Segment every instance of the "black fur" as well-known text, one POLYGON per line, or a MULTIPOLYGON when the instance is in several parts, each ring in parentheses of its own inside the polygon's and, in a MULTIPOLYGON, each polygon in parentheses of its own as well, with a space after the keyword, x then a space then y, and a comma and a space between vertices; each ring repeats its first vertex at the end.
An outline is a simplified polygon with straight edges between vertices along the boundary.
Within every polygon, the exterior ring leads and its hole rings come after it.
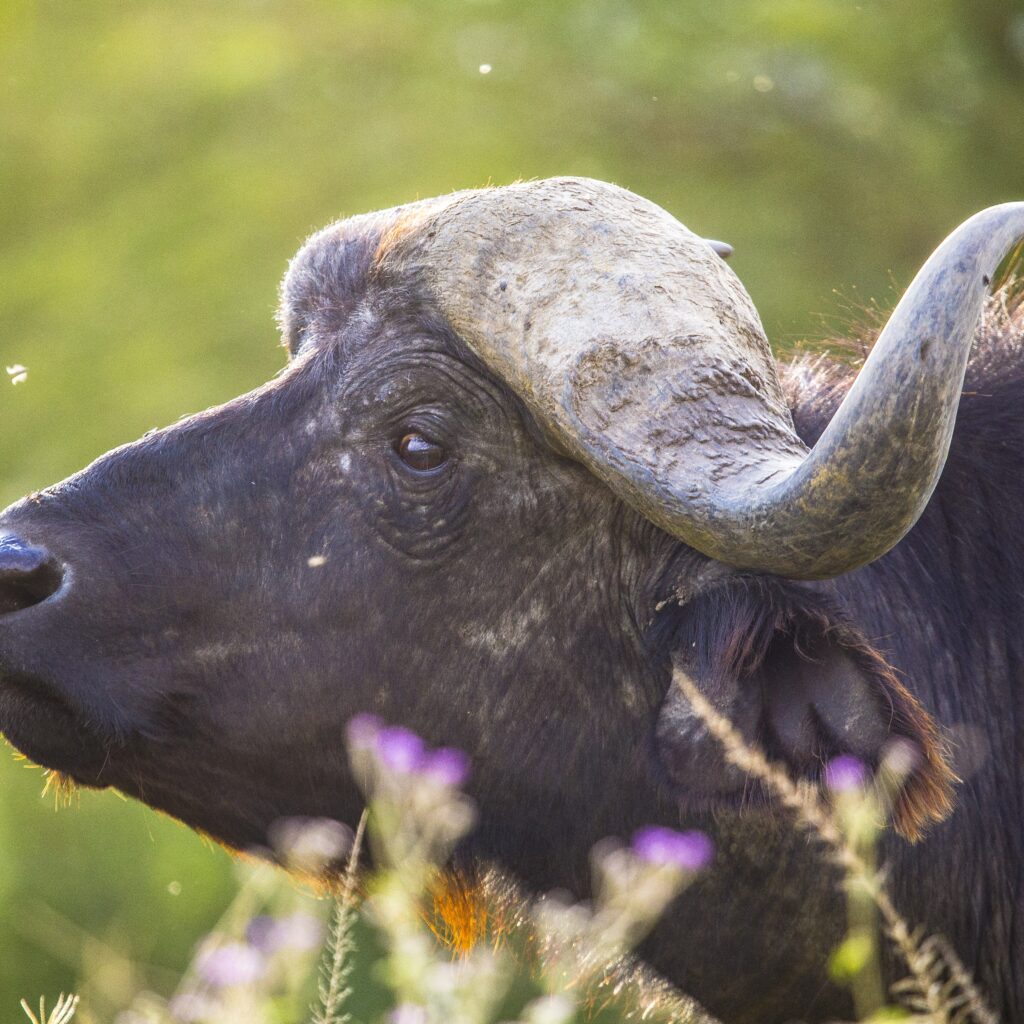
MULTIPOLYGON (((909 917, 945 934, 972 967, 1005 1021, 1024 1020, 1024 713, 1024 447, 1024 308, 1005 290, 989 302, 969 366, 949 458, 935 494, 920 521, 896 549, 876 563, 831 583, 827 589, 897 670, 906 684, 939 722, 952 747, 954 769, 962 776, 953 816, 916 847, 890 842, 887 850, 899 903, 909 917)), ((820 435, 854 375, 841 363, 802 361, 784 375, 799 432, 810 442, 820 435)))

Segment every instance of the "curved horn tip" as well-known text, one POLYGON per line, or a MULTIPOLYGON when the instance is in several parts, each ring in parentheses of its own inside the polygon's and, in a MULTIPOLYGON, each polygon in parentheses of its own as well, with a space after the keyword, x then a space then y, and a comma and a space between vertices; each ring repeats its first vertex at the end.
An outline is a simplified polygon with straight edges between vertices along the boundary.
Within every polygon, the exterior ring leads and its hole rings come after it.
POLYGON ((801 537, 791 570, 777 573, 812 578, 835 576, 876 560, 899 542, 922 514, 936 486, 948 454, 967 363, 985 297, 995 268, 1024 238, 1024 203, 1016 202, 985 209, 956 228, 932 253, 899 302, 844 400, 802 466, 778 484, 762 507, 758 525, 772 524, 764 530, 764 546, 778 563, 786 561, 785 541, 801 537))

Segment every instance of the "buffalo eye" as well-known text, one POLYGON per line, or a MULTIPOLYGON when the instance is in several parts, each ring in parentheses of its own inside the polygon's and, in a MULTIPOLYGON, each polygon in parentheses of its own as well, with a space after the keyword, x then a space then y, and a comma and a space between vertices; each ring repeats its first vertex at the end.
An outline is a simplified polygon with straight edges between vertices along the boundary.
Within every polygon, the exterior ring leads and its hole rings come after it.
POLYGON ((443 447, 429 440, 419 433, 410 433, 403 436, 397 447, 399 456, 405 464, 414 470, 423 472, 435 469, 442 465, 446 459, 446 453, 443 447))

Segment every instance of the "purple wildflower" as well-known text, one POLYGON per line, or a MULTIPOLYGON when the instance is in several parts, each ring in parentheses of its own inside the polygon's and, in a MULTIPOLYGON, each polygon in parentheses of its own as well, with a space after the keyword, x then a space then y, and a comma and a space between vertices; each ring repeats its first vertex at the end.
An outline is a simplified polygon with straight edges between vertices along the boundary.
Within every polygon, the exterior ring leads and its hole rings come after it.
POLYGON ((319 947, 323 939, 323 926, 318 919, 307 913, 298 911, 285 918, 277 918, 267 915, 261 915, 251 920, 246 930, 246 939, 250 945, 265 955, 270 956, 285 950, 300 951, 308 951, 319 947))
POLYGON ((248 944, 263 953, 268 954, 274 952, 276 941, 276 935, 279 925, 278 919, 269 915, 260 915, 250 920, 246 928, 245 938, 248 944))
POLYGON ((454 788, 463 784, 469 773, 469 759, 461 750, 444 747, 432 751, 417 734, 400 726, 391 726, 370 714, 359 714, 349 721, 347 728, 350 749, 372 752, 380 764, 391 772, 403 775, 419 774, 441 785, 454 788))
POLYGON ((899 779, 906 779, 920 766, 922 758, 922 752, 912 741, 903 737, 895 737, 886 744, 882 754, 882 766, 899 779))
POLYGON ((440 784, 452 787, 460 787, 468 777, 470 769, 469 759, 465 753, 455 748, 439 748, 428 755, 422 768, 423 773, 440 784))
POLYGON ((225 988, 250 984, 260 977, 264 969, 264 961, 259 951, 247 945, 235 942, 211 949, 200 955, 197 962, 197 969, 202 979, 215 988, 225 988))
POLYGON ((322 923, 312 915, 301 911, 297 911, 279 922, 276 940, 278 949, 288 949, 298 951, 308 951, 319 948, 324 938, 324 929, 322 923))
POLYGON ((196 992, 182 992, 172 998, 167 1008, 174 1021, 183 1024, 193 1024, 211 1019, 217 1005, 208 997, 196 992))
POLYGON ((349 746, 353 748, 368 749, 375 746, 378 735, 384 727, 384 723, 374 715, 366 713, 362 713, 355 716, 347 723, 346 732, 349 746))
POLYGON ((640 830, 634 836, 632 846, 634 853, 643 860, 657 865, 673 865, 691 871, 698 871, 708 865, 714 856, 714 842, 704 833, 698 830, 679 832, 668 828, 651 826, 640 830))
POLYGON ((385 766, 398 773, 411 774, 420 771, 424 763, 425 745, 422 739, 414 733, 402 727, 386 727, 379 731, 376 738, 376 748, 378 756, 385 766))
POLYGON ((413 1004, 403 1003, 394 1008, 389 1016, 389 1024, 426 1024, 428 1017, 425 1008, 413 1004))
POLYGON ((350 850, 353 837, 351 830, 344 824, 329 818, 280 818, 272 824, 269 830, 269 836, 275 850, 287 864, 298 870, 315 873, 339 859, 350 850))
POLYGON ((865 787, 868 776, 868 770, 865 764, 857 758, 851 755, 841 755, 829 761, 826 767, 825 776, 826 785, 834 792, 842 793, 861 790, 865 787))

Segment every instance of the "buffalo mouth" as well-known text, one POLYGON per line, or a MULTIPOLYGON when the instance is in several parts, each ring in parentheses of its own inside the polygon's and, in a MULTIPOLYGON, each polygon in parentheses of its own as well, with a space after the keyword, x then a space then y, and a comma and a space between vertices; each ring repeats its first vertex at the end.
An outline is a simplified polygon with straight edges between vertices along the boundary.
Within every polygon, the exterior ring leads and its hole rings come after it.
POLYGON ((11 744, 32 761, 68 776, 83 785, 97 787, 106 785, 102 778, 109 757, 110 745, 73 710, 71 706, 42 679, 26 674, 0 674, 0 732, 11 744))

